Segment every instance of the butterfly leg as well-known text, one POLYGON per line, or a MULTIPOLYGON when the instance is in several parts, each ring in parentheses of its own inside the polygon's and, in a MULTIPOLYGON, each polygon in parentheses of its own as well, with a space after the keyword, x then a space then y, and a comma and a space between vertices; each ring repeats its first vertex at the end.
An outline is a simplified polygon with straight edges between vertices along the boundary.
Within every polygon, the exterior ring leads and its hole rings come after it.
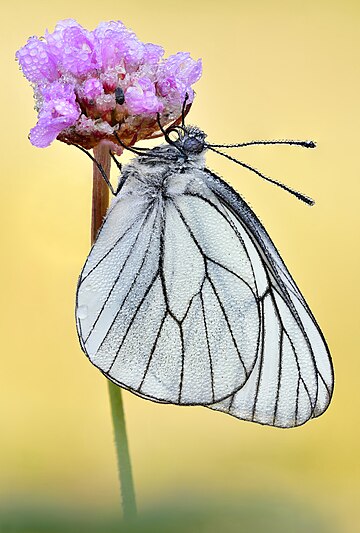
MULTIPOLYGON (((76 144, 72 144, 79 149, 89 157, 96 165, 100 173, 110 190, 112 194, 112 195, 116 196, 116 195, 118 191, 115 192, 109 179, 104 169, 100 163, 85 149, 81 146, 76 144)), ((121 164, 117 165, 119 169, 119 165, 121 164)))
POLYGON ((111 151, 110 150, 110 155, 112 159, 116 165, 120 173, 120 175, 117 187, 115 191, 115 196, 117 196, 121 190, 126 181, 126 175, 122 174, 122 165, 115 156, 115 154, 111 151))

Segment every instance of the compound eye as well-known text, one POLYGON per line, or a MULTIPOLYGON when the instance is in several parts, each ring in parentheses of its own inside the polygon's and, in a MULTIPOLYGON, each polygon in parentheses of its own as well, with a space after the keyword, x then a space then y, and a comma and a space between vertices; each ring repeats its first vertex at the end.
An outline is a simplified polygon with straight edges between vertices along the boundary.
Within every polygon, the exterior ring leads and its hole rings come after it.
POLYGON ((198 154, 202 152, 204 148, 204 141, 195 137, 189 137, 185 139, 183 143, 183 147, 185 151, 191 153, 198 154))

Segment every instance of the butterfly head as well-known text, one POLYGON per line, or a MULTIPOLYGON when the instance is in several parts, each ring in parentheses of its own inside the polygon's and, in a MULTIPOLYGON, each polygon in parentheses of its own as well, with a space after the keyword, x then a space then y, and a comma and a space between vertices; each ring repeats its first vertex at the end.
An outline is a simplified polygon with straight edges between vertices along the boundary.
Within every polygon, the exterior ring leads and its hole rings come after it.
POLYGON ((188 157, 200 155, 206 149, 206 145, 205 141, 206 135, 201 129, 195 126, 175 126, 166 130, 166 139, 169 144, 174 146, 181 152, 188 157))

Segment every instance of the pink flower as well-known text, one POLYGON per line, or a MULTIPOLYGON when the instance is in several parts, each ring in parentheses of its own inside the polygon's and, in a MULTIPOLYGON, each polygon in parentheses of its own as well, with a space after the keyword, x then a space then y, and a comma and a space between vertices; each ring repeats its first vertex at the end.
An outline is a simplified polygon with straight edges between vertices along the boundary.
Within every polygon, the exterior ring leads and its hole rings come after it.
POLYGON ((151 43, 145 43, 144 48, 143 63, 148 64, 155 64, 159 63, 164 53, 164 51, 162 47, 151 43))
POLYGON ((163 111, 164 106, 161 101, 157 98, 154 83, 148 78, 141 78, 136 80, 135 84, 129 87, 126 91, 125 96, 125 100, 131 113, 136 114, 149 113, 149 114, 163 111))
POLYGON ((78 77, 85 75, 89 72, 95 71, 98 66, 96 59, 93 34, 81 27, 75 20, 69 19, 60 22, 56 25, 55 30, 52 34, 46 33, 45 38, 47 42, 49 51, 56 59, 60 69, 63 74, 68 73, 78 77))
POLYGON ((183 100, 187 92, 192 101, 193 93, 190 86, 197 81, 201 77, 202 69, 202 64, 201 60, 195 61, 191 58, 189 53, 181 52, 171 56, 160 65, 157 85, 159 94, 170 99, 174 102, 183 100))
POLYGON ((36 83, 46 81, 52 82, 60 76, 57 69, 57 62, 55 57, 51 53, 46 43, 36 37, 30 37, 26 45, 16 52, 16 58, 19 62, 26 78, 31 82, 36 83))
POLYGON ((120 21, 101 22, 94 31, 88 31, 74 20, 68 19, 59 22, 52 33, 46 32, 44 40, 32 36, 25 46, 16 53, 16 57, 25 76, 33 85, 39 123, 31 130, 30 139, 35 146, 46 147, 56 138, 69 144, 76 143, 91 149, 103 140, 117 143, 114 132, 118 133, 124 143, 133 144, 138 140, 152 137, 158 131, 157 112, 165 125, 178 119, 186 93, 191 103, 194 95, 191 85, 201 77, 201 61, 194 61, 188 53, 181 52, 164 60, 162 47, 149 43, 144 43, 120 21))
POLYGON ((41 93, 41 97, 43 101, 38 118, 38 122, 34 128, 30 131, 30 140, 35 146, 42 147, 47 147, 57 136, 62 130, 74 124, 81 114, 80 108, 76 101, 76 96, 73 87, 56 81, 50 85, 42 88, 41 93))
POLYGON ((102 22, 94 31, 94 36, 96 40, 96 49, 98 62, 104 72, 109 68, 113 68, 117 66, 125 67, 125 61, 129 56, 131 48, 135 50, 137 46, 137 40, 135 35, 131 32, 119 21, 115 22, 113 21, 108 23, 102 22))
POLYGON ((104 90, 102 82, 97 78, 89 78, 83 83, 81 92, 83 97, 87 100, 89 101, 93 100, 98 96, 102 95, 104 92, 104 90))

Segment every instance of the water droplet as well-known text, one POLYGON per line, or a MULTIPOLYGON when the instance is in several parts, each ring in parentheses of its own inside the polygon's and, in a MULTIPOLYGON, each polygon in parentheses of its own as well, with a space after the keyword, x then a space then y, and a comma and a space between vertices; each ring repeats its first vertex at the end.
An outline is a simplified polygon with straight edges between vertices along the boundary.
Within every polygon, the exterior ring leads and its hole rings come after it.
POLYGON ((77 314, 79 319, 85 319, 88 315, 88 307, 86 305, 82 305, 78 307, 77 314))

